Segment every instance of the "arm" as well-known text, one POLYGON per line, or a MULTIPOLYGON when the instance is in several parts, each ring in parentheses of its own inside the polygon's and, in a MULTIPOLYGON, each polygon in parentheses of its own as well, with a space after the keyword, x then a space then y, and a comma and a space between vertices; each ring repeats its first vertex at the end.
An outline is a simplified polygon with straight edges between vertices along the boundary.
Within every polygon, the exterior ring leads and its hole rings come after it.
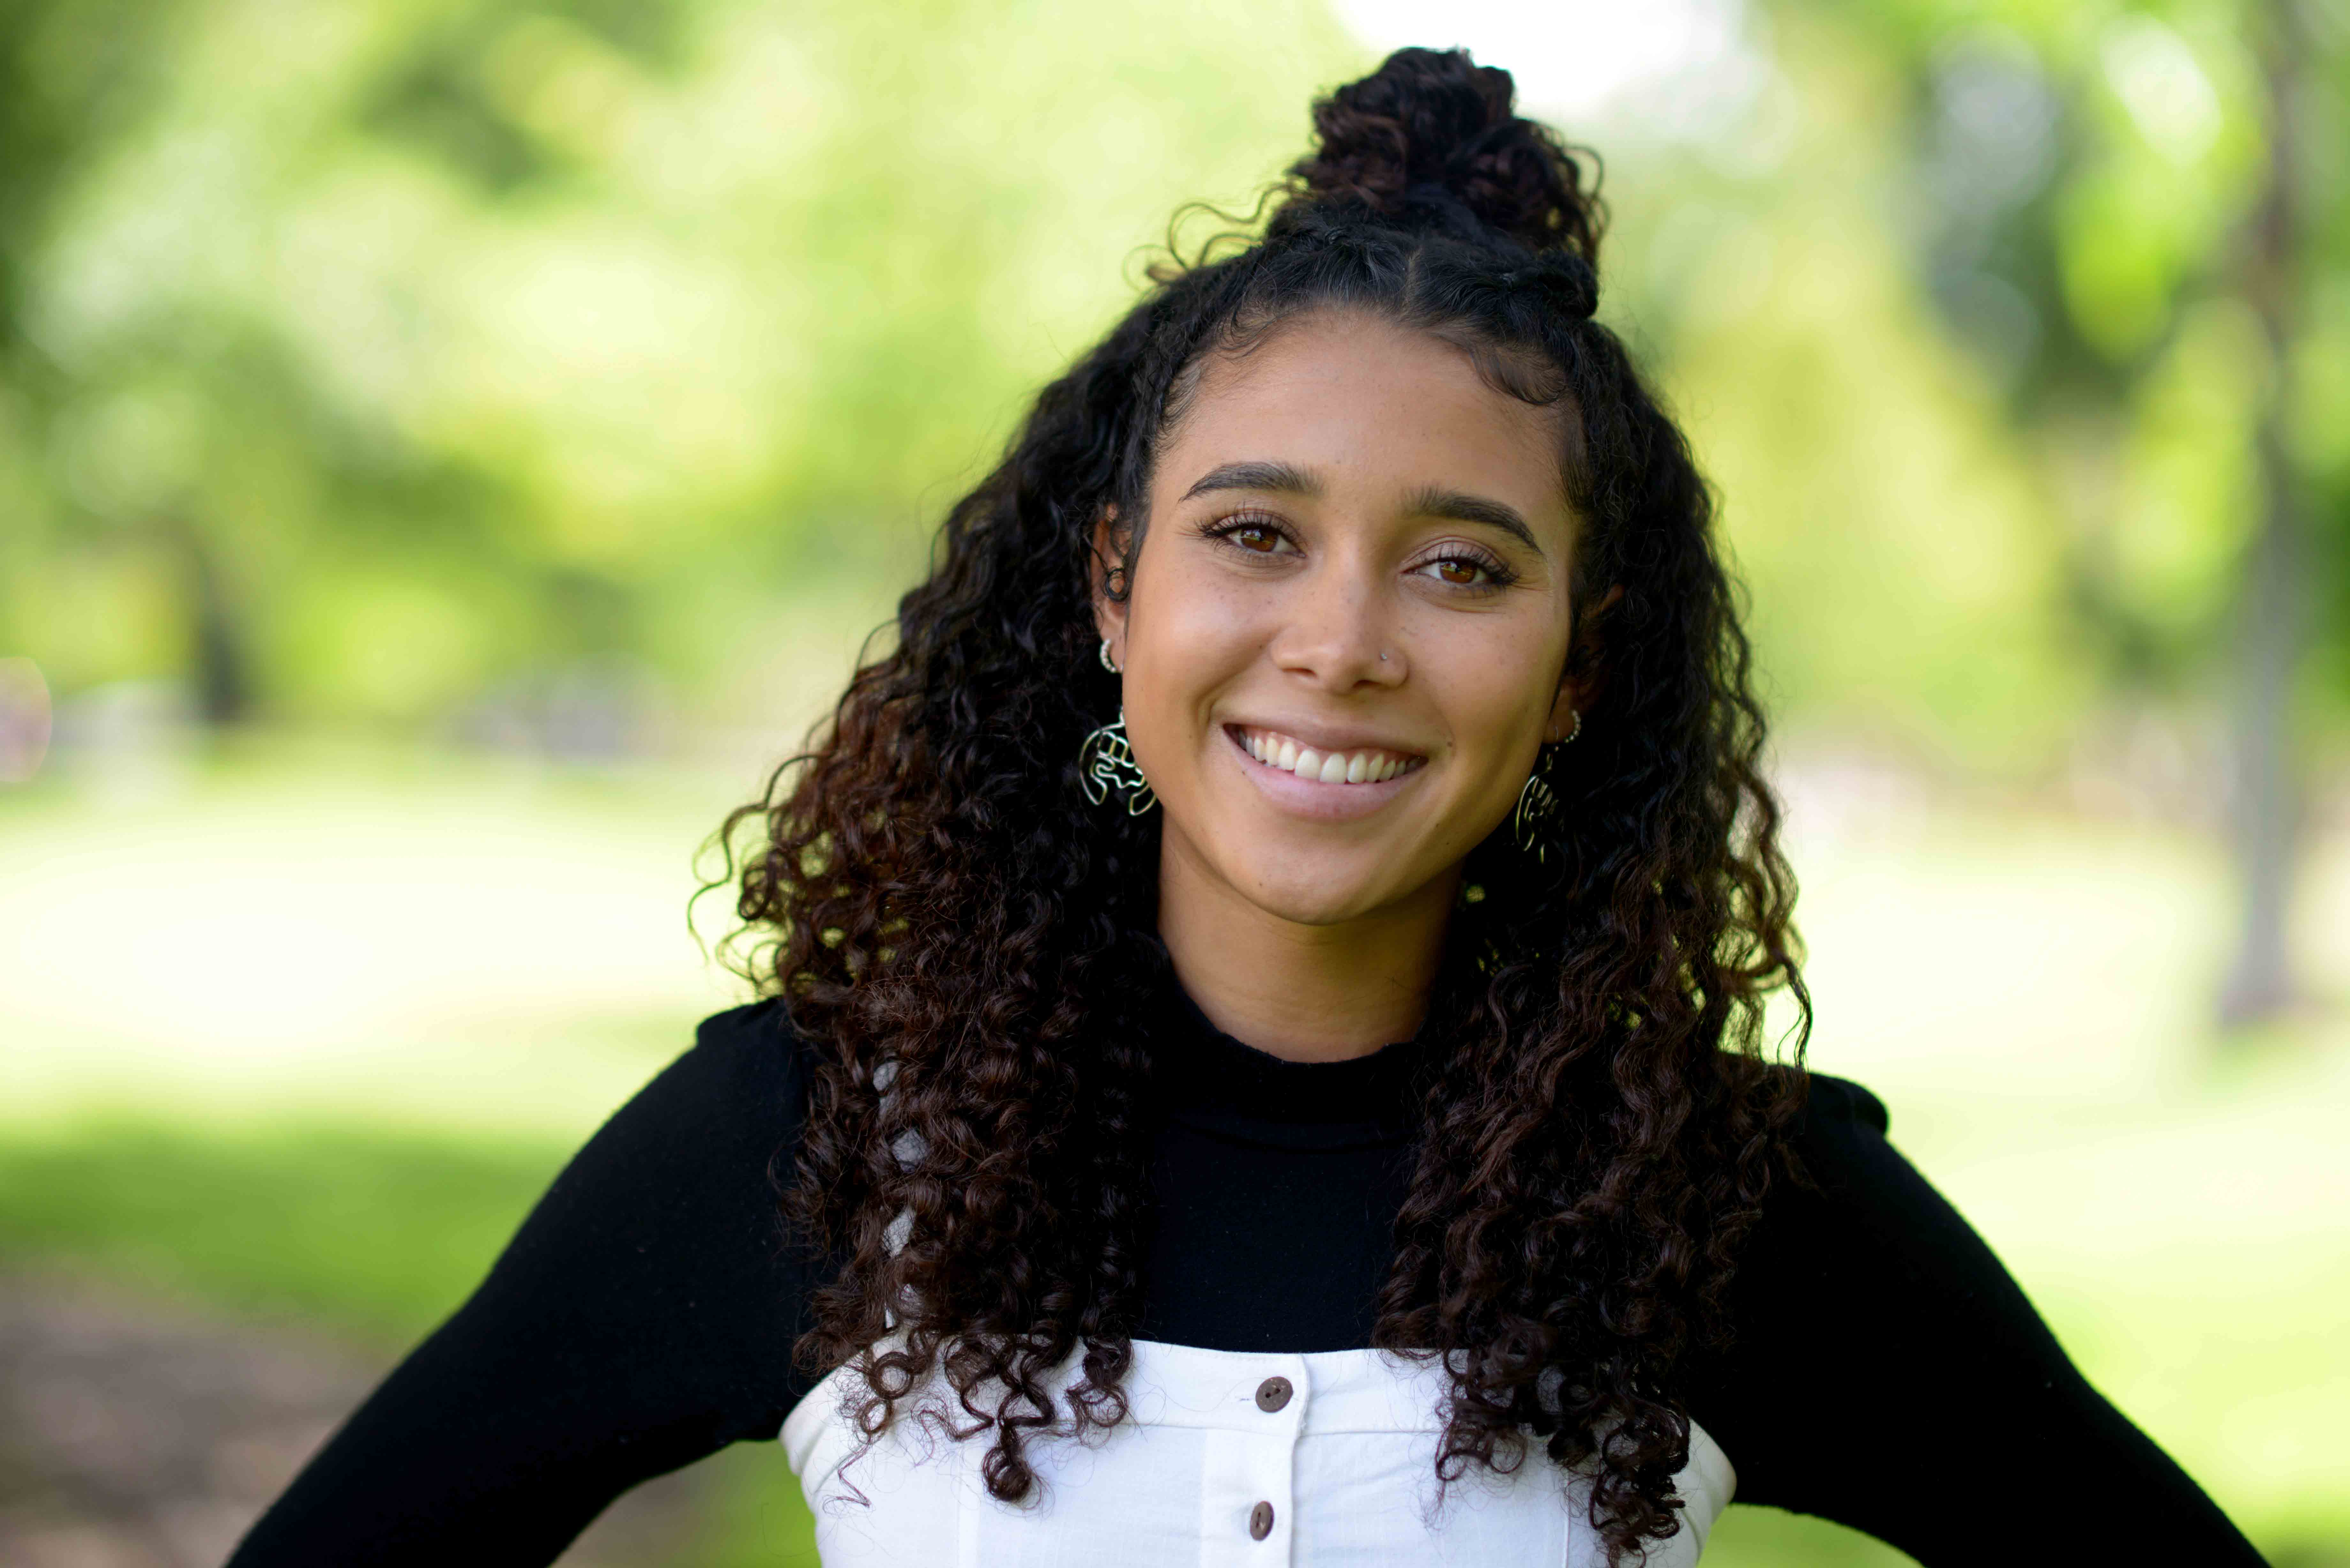
POLYGON ((1701 1381, 1691 1413, 1722 1442, 1739 1473, 1738 1499, 1823 1516, 1887 1541, 1927 1565, 2140 1561, 2259 1565, 2259 1554, 2188 1475, 2083 1378, 1988 1245, 1885 1137, 1885 1107, 1859 1086, 1819 1076, 1797 1148, 1818 1189, 1775 1189, 1734 1288, 1740 1337, 1717 1376, 1701 1381))
POLYGON ((785 1250, 766 1174, 770 1158, 798 1136, 801 1080, 779 1005, 770 1002, 719 1014, 702 1024, 696 1044, 616 1114, 556 1179, 472 1298, 390 1374, 256 1524, 231 1560, 233 1567, 470 1562, 546 1564, 620 1491, 742 1439, 772 1438, 804 1386, 788 1370, 808 1281, 806 1262, 785 1250))

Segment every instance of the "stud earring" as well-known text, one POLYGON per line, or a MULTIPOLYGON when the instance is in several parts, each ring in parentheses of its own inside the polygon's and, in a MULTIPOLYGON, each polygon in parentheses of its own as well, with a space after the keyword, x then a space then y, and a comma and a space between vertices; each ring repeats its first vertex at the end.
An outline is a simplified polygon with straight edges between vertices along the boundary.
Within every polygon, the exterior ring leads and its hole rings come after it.
POLYGON ((1090 732, 1081 743, 1078 757, 1081 784, 1089 800, 1097 806, 1104 803, 1114 788, 1122 795, 1128 816, 1141 816, 1156 805, 1156 795, 1133 757, 1121 704, 1117 721, 1090 732))

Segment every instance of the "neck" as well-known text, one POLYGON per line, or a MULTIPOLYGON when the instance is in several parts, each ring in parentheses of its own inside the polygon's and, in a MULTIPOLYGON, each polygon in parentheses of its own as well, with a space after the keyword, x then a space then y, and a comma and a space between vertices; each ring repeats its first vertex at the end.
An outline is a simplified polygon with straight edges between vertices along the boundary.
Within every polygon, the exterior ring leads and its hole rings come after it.
POLYGON ((1397 905, 1334 924, 1305 924, 1273 915, 1180 855, 1161 857, 1159 930, 1182 987, 1216 1029, 1271 1054, 1295 1061, 1337 1061, 1366 1055, 1416 1034, 1426 1013, 1458 880, 1457 869, 1397 905))

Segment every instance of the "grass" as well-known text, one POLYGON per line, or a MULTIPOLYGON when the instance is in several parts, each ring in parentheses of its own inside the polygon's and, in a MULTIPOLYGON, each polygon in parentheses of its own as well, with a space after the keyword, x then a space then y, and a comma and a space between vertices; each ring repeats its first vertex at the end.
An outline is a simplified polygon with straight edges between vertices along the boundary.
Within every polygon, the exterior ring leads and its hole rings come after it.
MULTIPOLYGON (((752 780, 654 774, 560 775, 458 759, 365 754, 229 760, 131 795, 60 785, 0 797, 0 1249, 16 1264, 89 1272, 271 1321, 296 1320, 389 1358, 462 1300, 569 1150, 736 991, 708 969, 684 921, 692 848, 752 780)), ((2253 1037, 2221 1042, 2204 1026, 2230 907, 2223 867, 2209 846, 2162 829, 1933 805, 1867 809, 1796 790, 1794 849, 1820 1019, 1814 1064, 1867 1082, 1893 1108, 1895 1138, 1991 1241, 2092 1378, 2184 1462, 2277 1563, 2310 1568, 2350 1563, 2350 1357, 2339 1311, 2350 1286, 2350 1030, 2330 979, 2350 971, 2350 856, 2324 844, 2303 877, 2302 971, 2321 983, 2309 1016, 2253 1037)), ((775 1452, 746 1447, 711 1461, 716 1502, 691 1562, 711 1568, 806 1550, 806 1514, 775 1452)), ((1707 1554, 1708 1568, 1897 1563, 1903 1558, 1847 1532, 1762 1510, 1732 1509, 1707 1554)))
POLYGON ((548 1141, 499 1140, 360 1127, 281 1127, 220 1135, 161 1121, 121 1119, 23 1133, 0 1147, 0 1247, 16 1265, 85 1272, 253 1316, 309 1319, 358 1345, 389 1355, 417 1340, 471 1290, 570 1151, 548 1141))

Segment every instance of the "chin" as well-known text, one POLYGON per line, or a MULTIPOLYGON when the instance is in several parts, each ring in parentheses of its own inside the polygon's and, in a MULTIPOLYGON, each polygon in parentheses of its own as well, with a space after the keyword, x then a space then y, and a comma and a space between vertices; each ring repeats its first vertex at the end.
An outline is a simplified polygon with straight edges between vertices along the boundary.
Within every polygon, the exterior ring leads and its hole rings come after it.
POLYGON ((1242 886, 1249 888, 1252 900, 1265 911, 1285 920, 1303 925, 1335 925, 1368 914, 1385 902, 1386 889, 1363 883, 1352 883, 1307 875, 1294 875, 1242 886))

